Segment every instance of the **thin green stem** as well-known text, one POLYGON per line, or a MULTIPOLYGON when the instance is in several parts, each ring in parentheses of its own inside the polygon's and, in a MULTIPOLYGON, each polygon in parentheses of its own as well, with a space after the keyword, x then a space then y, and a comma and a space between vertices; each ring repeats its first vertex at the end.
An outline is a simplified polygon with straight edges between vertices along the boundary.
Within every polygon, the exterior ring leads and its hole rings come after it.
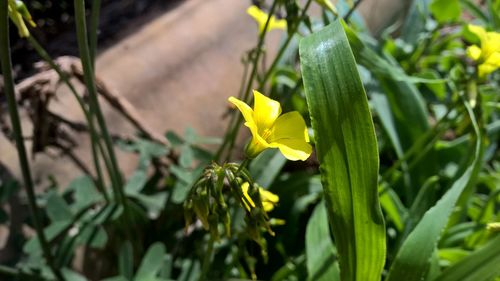
MULTIPOLYGON (((245 89, 243 93, 243 101, 247 100, 252 86, 254 81, 257 74, 258 64, 264 43, 271 17, 274 13, 277 7, 279 0, 274 0, 269 12, 269 16, 267 19, 263 29, 259 35, 258 43, 255 49, 255 53, 251 59, 252 63, 252 70, 245 89)), ((222 144, 216 153, 215 158, 216 161, 220 160, 220 158, 225 148, 229 143, 234 138, 232 133, 226 133, 224 140, 222 144)), ((240 123, 241 117, 238 115, 233 114, 229 123, 228 132, 233 132, 240 123), (237 120, 236 122, 233 120, 237 120), (230 125, 235 124, 232 126, 230 125)))
POLYGON ((207 247, 207 249, 204 256, 202 266, 202 270, 200 276, 198 280, 201 281, 207 281, 206 277, 208 273, 210 266, 213 254, 214 246, 215 242, 211 235, 210 236, 209 241, 207 247))
POLYGON ((263 88, 281 59, 291 41, 298 30, 298 29, 300 25, 304 19, 309 8, 312 2, 312 0, 308 0, 305 5, 299 17, 299 20, 297 24, 293 25, 290 34, 280 48, 273 62, 268 70, 265 74, 259 85, 259 89, 263 88))
POLYGON ((275 0, 272 5, 269 12, 269 16, 261 33, 260 32, 258 43, 256 49, 256 53, 253 58, 252 69, 243 97, 243 101, 247 101, 250 94, 251 89, 256 76, 260 57, 262 53, 262 50, 267 32, 268 26, 270 22, 271 17, 274 13, 277 7, 277 5, 279 1, 275 0))
POLYGON ((241 164, 239 166, 235 174, 235 176, 239 176, 238 175, 248 164, 250 160, 249 158, 245 158, 241 164))
POLYGON ((87 36, 85 14, 84 0, 74 0, 75 12, 75 17, 79 50, 84 74, 84 78, 90 100, 89 106, 91 114, 95 114, 105 143, 107 153, 111 163, 113 171, 112 176, 112 180, 118 193, 119 200, 125 205, 125 197, 122 188, 122 181, 115 155, 112 141, 106 125, 105 120, 99 105, 96 86, 94 76, 94 72, 92 66, 88 41, 87 36))
MULTIPOLYGON (((280 60, 298 29, 300 25, 305 18, 308 10, 313 0, 308 0, 305 5, 300 15, 297 23, 293 25, 286 40, 282 45, 279 50, 270 67, 258 85, 258 89, 262 90, 274 71, 280 60)), ((231 152, 234 146, 235 142, 237 136, 243 120, 242 116, 238 115, 234 124, 228 136, 227 144, 223 143, 223 145, 229 144, 227 160, 231 157, 231 152)), ((248 98, 255 76, 251 76, 244 95, 243 101, 248 103, 249 102, 248 98)), ((258 60, 254 61, 254 68, 256 69, 258 60)))
POLYGON ((25 272, 23 272, 19 269, 6 266, 2 265, 0 265, 0 276, 6 276, 13 277, 14 280, 46 280, 41 276, 33 274, 29 274, 25 272))
MULTIPOLYGON (((95 129, 94 123, 86 106, 84 102, 67 76, 55 62, 46 51, 33 36, 27 37, 28 41, 38 54, 43 59, 56 71, 60 78, 67 86, 77 101, 83 112, 87 122, 89 126, 89 130, 91 141, 91 148, 96 174, 97 174, 96 185, 99 190, 103 195, 106 201, 109 202, 109 198, 106 191, 105 192, 104 183, 102 172, 100 165, 98 151, 98 146, 102 147, 99 142, 98 132, 95 129)), ((103 157, 105 156, 103 151, 103 157)))
POLYGON ((31 172, 24 143, 21 124, 16 102, 13 77, 12 76, 12 64, 10 56, 9 28, 8 15, 8 0, 0 0, 0 56, 3 78, 4 76, 4 91, 7 98, 8 108, 17 149, 24 183, 28 198, 29 208, 35 229, 46 260, 54 275, 59 280, 64 280, 60 270, 54 266, 52 254, 45 235, 36 202, 35 188, 32 179, 31 172))
POLYGON ((92 64, 92 67, 95 71, 95 64, 97 49, 98 33, 100 12, 101 2, 100 0, 92 0, 91 12, 90 25, 89 44, 90 42, 90 56, 92 64))
POLYGON ((356 10, 363 0, 357 0, 346 14, 343 18, 343 19, 345 22, 349 22, 350 18, 354 12, 356 10))
POLYGON ((0 275, 15 276, 17 276, 19 273, 20 272, 16 269, 1 265, 0 266, 0 275))
POLYGON ((416 141, 413 144, 389 169, 384 172, 381 176, 382 181, 387 180, 392 174, 394 172, 414 154, 420 150, 422 145, 426 144, 428 139, 432 136, 436 135, 438 133, 442 130, 441 126, 447 121, 449 115, 452 111, 454 107, 450 106, 445 114, 435 125, 431 130, 429 130, 416 141))

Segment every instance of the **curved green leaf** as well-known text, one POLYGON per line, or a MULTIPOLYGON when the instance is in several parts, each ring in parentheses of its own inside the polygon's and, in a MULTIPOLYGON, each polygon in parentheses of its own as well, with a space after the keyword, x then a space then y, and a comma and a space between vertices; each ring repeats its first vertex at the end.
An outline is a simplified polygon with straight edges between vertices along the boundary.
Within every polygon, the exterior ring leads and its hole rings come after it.
POLYGON ((332 281, 339 280, 339 271, 338 266, 332 266, 336 259, 335 257, 336 251, 330 236, 330 232, 328 224, 328 219, 325 204, 322 202, 316 206, 316 207, 308 222, 306 232, 306 257, 309 280, 314 281, 332 281))
POLYGON ((500 276, 500 235, 496 235, 498 236, 492 240, 483 247, 469 255, 452 266, 448 268, 440 275, 434 281, 487 281, 500 276))
POLYGON ((463 174, 455 181, 451 187, 439 201, 430 209, 426 212, 420 221, 404 242, 397 254, 395 259, 391 267, 386 281, 397 281, 401 280, 410 281, 415 281, 422 280, 422 278, 429 268, 429 261, 435 249, 441 235, 448 222, 450 216, 458 199, 471 180, 476 176, 481 165, 482 145, 482 137, 474 115, 469 105, 465 103, 467 109, 476 134, 476 140, 474 153, 474 157, 471 164, 463 174))
POLYGON ((341 22, 337 21, 322 30, 303 39, 300 44, 301 65, 306 95, 315 136, 317 152, 330 222, 338 251, 341 279, 345 281, 354 280, 367 281, 380 279, 380 275, 385 262, 385 229, 377 192, 377 181, 379 164, 376 138, 365 92, 361 82, 354 58, 341 22))
POLYGON ((156 277, 162 267, 166 251, 165 246, 161 242, 157 242, 150 246, 141 263, 134 278, 135 281, 141 281, 156 280, 156 277))

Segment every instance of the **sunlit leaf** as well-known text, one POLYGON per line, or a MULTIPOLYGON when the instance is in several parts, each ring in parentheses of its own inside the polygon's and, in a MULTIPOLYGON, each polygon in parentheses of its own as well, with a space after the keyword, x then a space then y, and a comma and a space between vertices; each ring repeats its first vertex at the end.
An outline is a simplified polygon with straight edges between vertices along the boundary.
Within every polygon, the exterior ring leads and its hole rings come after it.
POLYGON ((316 146, 329 217, 339 256, 340 271, 342 280, 380 280, 380 275, 385 262, 385 228, 378 198, 377 184, 379 163, 376 138, 366 95, 359 76, 355 61, 341 22, 337 21, 322 30, 303 39, 300 45, 300 58, 305 90, 316 141, 316 146))

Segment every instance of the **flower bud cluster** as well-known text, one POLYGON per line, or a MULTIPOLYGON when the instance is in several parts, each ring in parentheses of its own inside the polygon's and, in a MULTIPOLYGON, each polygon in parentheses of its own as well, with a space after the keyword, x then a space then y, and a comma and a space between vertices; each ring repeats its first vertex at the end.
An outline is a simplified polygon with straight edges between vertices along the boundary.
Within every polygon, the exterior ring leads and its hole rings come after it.
POLYGON ((213 163, 206 168, 200 178, 193 186, 184 204, 184 212, 186 224, 186 229, 198 219, 206 230, 210 232, 211 237, 215 241, 219 240, 222 234, 229 238, 231 235, 231 212, 241 207, 245 212, 245 236, 258 243, 262 250, 263 255, 265 256, 266 241, 262 236, 263 230, 274 236, 274 232, 271 229, 270 219, 263 204, 259 187, 252 180, 247 170, 238 164, 232 163, 224 164, 223 166, 213 163), (247 183, 245 188, 241 187, 247 183))

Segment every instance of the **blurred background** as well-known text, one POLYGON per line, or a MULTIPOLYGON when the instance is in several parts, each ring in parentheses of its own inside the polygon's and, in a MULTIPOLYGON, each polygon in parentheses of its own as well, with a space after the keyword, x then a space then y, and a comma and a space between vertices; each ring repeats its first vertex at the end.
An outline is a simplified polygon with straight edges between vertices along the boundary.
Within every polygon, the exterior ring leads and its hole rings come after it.
MULTIPOLYGON (((98 42, 97 76, 112 90, 132 103, 140 116, 154 131, 162 133, 171 130, 182 135, 187 127, 192 127, 201 135, 221 136, 225 127, 222 116, 227 109, 227 96, 236 95, 240 86, 240 79, 243 73, 242 58, 256 43, 258 34, 255 22, 245 12, 247 7, 260 1, 240 0, 103 0, 99 23, 98 42)), ((73 15, 73 1, 66 0, 60 1, 25 1, 37 25, 31 32, 53 57, 78 55, 73 15)), ((387 0, 363 0, 358 9, 375 35, 385 26, 402 18, 411 1, 387 0)), ((20 40, 15 27, 11 25, 12 55, 16 82, 20 81, 36 72, 34 64, 41 59, 25 40, 20 40)), ((65 186, 78 172, 77 166, 56 164, 57 155, 49 156, 40 153, 33 160, 34 177, 42 186, 49 174, 57 174, 60 186, 65 186)), ((57 102, 51 104, 53 110, 75 120, 83 120, 77 105, 65 87, 58 87, 57 102)), ((20 177, 13 144, 0 135, 0 164, 14 176, 20 177)), ((113 133, 134 134, 134 128, 103 103, 106 118, 113 133)), ((76 155, 86 163, 90 163, 89 143, 87 137, 75 136, 79 148, 75 150, 76 155)), ((266 50, 271 56, 278 46, 283 34, 278 31, 272 31, 266 42, 266 50)), ((121 160, 125 174, 132 171, 137 161, 129 154, 123 154, 121 160)), ((313 11, 319 15, 318 5, 313 5, 313 11)), ((32 130, 28 122, 24 127, 26 131, 32 130)), ((88 7, 91 1, 85 1, 88 7)))

